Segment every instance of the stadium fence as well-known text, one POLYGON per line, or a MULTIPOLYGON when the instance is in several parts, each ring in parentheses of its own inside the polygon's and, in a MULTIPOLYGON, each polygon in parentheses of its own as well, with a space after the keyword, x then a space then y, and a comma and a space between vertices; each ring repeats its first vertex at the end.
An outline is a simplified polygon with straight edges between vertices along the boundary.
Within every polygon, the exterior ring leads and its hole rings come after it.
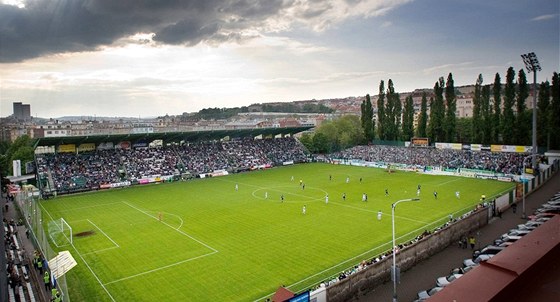
MULTIPOLYGON (((42 224, 44 220, 42 216, 42 211, 39 204, 39 191, 33 191, 21 190, 15 197, 15 205, 26 227, 30 231, 29 237, 35 249, 40 251, 44 258, 48 261, 59 254, 52 249, 48 239, 50 237, 46 234, 42 224)), ((65 275, 64 275, 57 279, 55 285, 62 296, 63 301, 67 302, 71 301, 68 293, 68 289, 65 275)), ((42 275, 40 279, 42 281, 42 275)))

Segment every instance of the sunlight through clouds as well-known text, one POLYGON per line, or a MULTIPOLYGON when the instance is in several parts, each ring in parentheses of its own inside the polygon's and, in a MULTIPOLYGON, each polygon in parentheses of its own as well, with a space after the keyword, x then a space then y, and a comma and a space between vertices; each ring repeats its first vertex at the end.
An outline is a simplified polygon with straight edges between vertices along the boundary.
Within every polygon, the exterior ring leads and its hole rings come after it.
POLYGON ((398 92, 431 87, 437 78, 452 72, 457 85, 472 84, 480 72, 486 78, 498 72, 503 74, 509 67, 524 68, 519 55, 528 51, 536 52, 542 65, 544 77, 549 77, 559 65, 559 27, 550 26, 550 21, 558 20, 558 4, 548 0, 505 4, 498 0, 448 1, 428 0, 251 0, 111 1, 101 0, 0 0, 0 32, 0 116, 11 114, 13 101, 30 103, 40 116, 95 114, 126 114, 149 116, 197 111, 203 108, 243 106, 263 102, 332 98, 376 94, 379 81, 392 79, 398 92), (513 19, 526 20, 516 24, 513 19), (473 24, 473 11, 477 22, 473 24))

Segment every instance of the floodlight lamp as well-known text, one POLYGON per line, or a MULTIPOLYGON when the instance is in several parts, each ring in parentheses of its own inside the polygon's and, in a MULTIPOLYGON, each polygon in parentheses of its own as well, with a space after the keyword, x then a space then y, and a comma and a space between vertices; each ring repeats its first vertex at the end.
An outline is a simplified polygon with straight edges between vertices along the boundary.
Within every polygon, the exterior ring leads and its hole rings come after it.
POLYGON ((524 62, 525 66, 529 73, 532 72, 541 71, 541 68, 539 62, 535 53, 531 52, 526 54, 521 55, 522 58, 524 62))

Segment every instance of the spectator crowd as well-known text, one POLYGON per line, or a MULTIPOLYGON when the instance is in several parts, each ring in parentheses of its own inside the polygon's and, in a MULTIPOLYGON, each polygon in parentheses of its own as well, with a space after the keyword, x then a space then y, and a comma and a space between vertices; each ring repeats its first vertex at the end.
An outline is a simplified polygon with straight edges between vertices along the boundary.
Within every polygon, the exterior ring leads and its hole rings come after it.
POLYGON ((421 167, 440 167, 444 169, 458 169, 462 168, 483 170, 501 173, 518 175, 522 173, 523 165, 523 161, 527 154, 521 153, 496 152, 426 148, 413 148, 377 145, 371 145, 369 146, 358 146, 331 154, 329 158, 336 159, 345 159, 349 160, 356 159, 371 162, 382 162, 388 164, 403 164, 421 167))
MULTIPOLYGON (((52 179, 53 189, 60 193, 97 189, 102 185, 128 181, 133 182, 155 176, 177 176, 187 172, 194 176, 222 170, 232 173, 280 165, 284 162, 292 161, 296 163, 309 161, 304 148, 295 138, 260 139, 245 138, 226 141, 206 141, 173 146, 150 148, 146 147, 126 149, 97 150, 92 152, 45 154, 38 155, 36 161, 38 174, 45 179, 52 179)), ((412 148, 378 145, 358 146, 328 155, 330 159, 359 160, 389 164, 403 164, 417 167, 422 169, 426 167, 438 167, 444 169, 457 169, 466 168, 518 175, 522 173, 525 154, 515 153, 425 148, 412 148)))
POLYGON ((126 149, 117 148, 108 150, 99 150, 75 154, 71 153, 41 154, 36 156, 36 164, 40 183, 45 187, 49 182, 59 194, 96 189, 103 185, 129 181, 133 183, 141 179, 153 177, 172 176, 178 177, 185 173, 195 176, 221 170, 231 173, 281 165, 285 162, 293 161, 294 163, 305 162, 308 158, 302 144, 293 138, 259 139, 246 138, 226 141, 210 141, 191 143, 178 146, 170 146, 151 148, 145 147, 126 149))

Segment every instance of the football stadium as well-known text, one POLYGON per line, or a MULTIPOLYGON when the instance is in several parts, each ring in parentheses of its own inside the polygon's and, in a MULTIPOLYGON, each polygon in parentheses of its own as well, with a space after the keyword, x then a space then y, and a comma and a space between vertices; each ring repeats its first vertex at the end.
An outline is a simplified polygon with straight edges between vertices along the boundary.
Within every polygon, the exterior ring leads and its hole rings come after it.
MULTIPOLYGON (((400 253, 439 237, 454 242, 478 227, 470 220, 495 216, 518 201, 519 187, 516 183, 527 153, 467 151, 439 143, 436 148, 377 145, 360 146, 327 155, 312 155, 292 135, 305 129, 288 128, 250 133, 239 131, 206 133, 202 139, 189 137, 193 133, 147 134, 137 136, 83 137, 38 140, 36 144, 37 186, 12 186, 10 192, 31 231, 31 237, 38 247, 32 260, 51 270, 53 285, 69 301, 341 301, 339 286, 368 272, 377 272, 375 284, 391 279, 389 263, 392 253, 400 253), (278 295, 288 291, 288 298, 281 300, 278 295)), ((417 259, 428 257, 432 251, 424 251, 417 259)))
POLYGON ((268 0, 186 0, 164 1, 79 0, 0 0, 0 212, 4 221, 0 230, 0 302, 369 302, 560 301, 560 45, 560 1, 268 0))

